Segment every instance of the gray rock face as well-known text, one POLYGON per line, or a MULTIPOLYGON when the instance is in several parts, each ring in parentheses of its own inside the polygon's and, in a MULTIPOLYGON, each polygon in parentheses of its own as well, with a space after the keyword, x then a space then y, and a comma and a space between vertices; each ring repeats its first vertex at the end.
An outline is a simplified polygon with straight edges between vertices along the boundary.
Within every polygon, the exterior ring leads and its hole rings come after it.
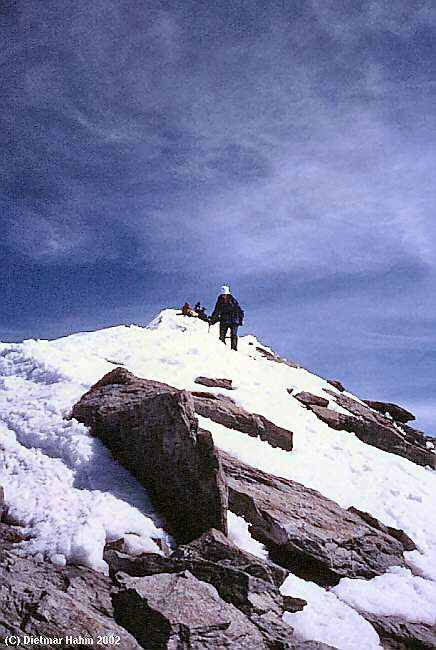
POLYGON ((313 394, 309 392, 304 391, 295 395, 295 398, 306 406, 310 405, 314 405, 324 407, 328 407, 329 400, 313 394))
POLYGON ((276 425, 263 416, 247 412, 241 407, 235 404, 233 400, 227 396, 219 395, 214 395, 210 393, 193 391, 192 393, 194 400, 194 408, 197 413, 229 428, 238 430, 242 432, 246 433, 252 437, 257 437, 268 442, 272 447, 279 447, 287 451, 291 451, 293 444, 293 432, 276 425))
POLYGON ((417 418, 410 412, 402 407, 395 404, 389 402, 385 402, 368 400, 363 400, 370 408, 375 410, 383 414, 387 413, 396 421, 402 423, 406 423, 417 418))
POLYGON ((369 525, 397 539, 402 545, 405 551, 411 551, 416 550, 416 546, 412 539, 401 529, 396 529, 390 526, 386 526, 374 517, 368 513, 360 510, 354 507, 351 507, 346 510, 358 516, 369 525))
POLYGON ((335 399, 338 404, 349 411, 352 415, 338 413, 324 406, 314 405, 307 403, 306 406, 316 414, 318 418, 334 429, 352 432, 362 441, 383 450, 406 458, 419 465, 435 467, 436 455, 426 447, 428 438, 420 432, 405 424, 397 426, 387 417, 352 398, 326 389, 335 399))
MULTIPOLYGON (((180 573, 188 571, 197 579, 212 585, 225 602, 233 605, 251 620, 260 631, 268 646, 276 644, 286 644, 292 636, 292 629, 282 621, 282 615, 286 608, 284 599, 279 589, 287 574, 285 570, 269 561, 264 561, 236 548, 220 531, 212 530, 188 545, 179 547, 168 559, 155 554, 145 554, 133 558, 116 551, 110 551, 105 554, 105 559, 109 563, 112 575, 116 575, 120 572, 132 576, 140 577, 161 574, 180 573)), ((287 607, 297 606, 295 602, 286 602, 287 607)), ((303 609, 304 603, 298 602, 299 608, 303 609)))
POLYGON ((345 390, 344 386, 343 385, 339 380, 331 379, 327 379, 326 381, 331 385, 341 392, 344 392, 345 390))
MULTIPOLYGON (((278 588, 288 574, 285 570, 269 561, 260 559, 234 546, 220 531, 210 530, 197 540, 180 547, 167 558, 153 554, 145 554, 135 557, 130 557, 117 551, 108 551, 104 557, 109 563, 112 576, 125 587, 125 576, 137 577, 158 576, 159 574, 179 576, 188 573, 197 580, 213 586, 216 590, 218 596, 226 603, 235 607, 260 634, 264 645, 259 646, 279 650, 313 647, 295 638, 292 628, 283 622, 282 615, 284 611, 300 611, 306 604, 305 600, 282 596, 278 588)), ((189 598, 203 598, 203 588, 198 592, 197 583, 185 582, 183 586, 184 599, 193 585, 189 598)), ((132 623, 122 618, 118 620, 138 638, 142 639, 141 632, 130 626, 132 623)), ((225 637, 215 638, 216 648, 227 647, 226 643, 231 642, 225 637)), ((316 648, 327 648, 323 644, 312 646, 316 648)), ((120 607, 126 607, 126 601, 121 600, 120 607)))
POLYGON ((223 388, 228 390, 232 390, 232 380, 224 378, 211 378, 200 376, 195 379, 195 383, 209 387, 214 387, 223 388))
POLYGON ((322 643, 301 641, 294 637, 291 627, 278 620, 275 611, 270 610, 262 614, 253 614, 250 619, 232 605, 223 601, 214 587, 198 579, 187 570, 176 573, 164 573, 143 577, 134 577, 121 573, 116 574, 117 587, 113 594, 116 620, 134 635, 142 647, 152 650, 198 650, 209 649, 220 650, 226 648, 233 650, 326 650, 330 647, 322 643))
POLYGON ((188 570, 179 573, 163 574, 141 577, 132 577, 121 573, 117 575, 118 589, 113 597, 116 620, 134 635, 143 648, 176 650, 187 649, 198 650, 224 648, 228 647, 238 650, 268 649, 267 645, 258 629, 238 609, 222 600, 214 587, 197 579, 188 570))
MULTIPOLYGON (((280 619, 284 608, 303 607, 305 602, 282 597, 277 585, 286 572, 268 561, 260 560, 233 546, 221 532, 213 530, 189 545, 179 548, 173 559, 151 554, 133 558, 116 551, 107 551, 107 559, 113 560, 110 578, 84 567, 57 568, 50 563, 19 557, 15 547, 23 538, 13 527, 0 523, 0 639, 9 634, 52 637, 81 636, 85 643, 74 647, 88 647, 87 640, 93 639, 95 645, 99 636, 112 637, 98 646, 109 649, 115 645, 126 650, 144 648, 148 650, 202 648, 267 648, 271 650, 291 650, 328 649, 323 645, 300 641, 294 637, 292 628, 280 619), (202 561, 204 581, 183 567, 191 566, 198 572, 202 561), (240 607, 221 597, 226 591, 234 596, 240 607), (142 583, 140 593, 136 588, 144 579, 147 583, 146 594, 142 583), (217 562, 201 557, 201 552, 214 558, 217 562), (231 591, 231 580, 236 583, 231 591), (213 587, 215 581, 220 593, 213 587)), ((57 647, 70 648, 72 643, 65 642, 57 647)))
POLYGON ((2 520, 5 509, 4 493, 4 489, 1 485, 0 488, 0 523, 2 520))
POLYGON ((363 612, 362 614, 373 626, 381 639, 382 647, 386 650, 434 650, 436 647, 436 625, 429 625, 407 621, 393 616, 377 616, 363 612))
MULTIPOLYGON (((24 634, 32 636, 63 637, 70 635, 88 638, 92 637, 96 642, 99 635, 107 637, 112 635, 119 640, 119 647, 128 650, 136 650, 141 647, 134 638, 113 620, 113 609, 110 595, 111 583, 107 577, 82 567, 68 567, 60 569, 46 562, 40 562, 20 557, 14 551, 14 543, 20 539, 12 528, 3 524, 0 531, 0 639, 10 634, 22 637, 24 634)), ((103 643, 98 647, 113 648, 113 643, 103 643)), ((57 647, 73 647, 65 644, 57 647)))
POLYGON ((89 427, 111 450, 114 457, 132 473, 146 488, 155 507, 165 519, 169 530, 178 542, 188 542, 212 527, 227 532, 226 512, 227 508, 227 491, 219 461, 210 433, 199 429, 191 394, 157 382, 137 378, 125 369, 119 368, 109 373, 86 393, 73 408, 72 416, 89 427))
POLYGON ((321 585, 334 585, 344 576, 370 578, 383 573, 391 565, 404 565, 403 545, 391 536, 370 526, 359 517, 345 510, 317 492, 292 481, 272 476, 243 464, 224 453, 220 452, 229 490, 229 508, 250 522, 252 535, 267 546, 273 561, 287 568, 300 577, 314 581, 321 585))
POLYGON ((299 368, 301 367, 297 362, 289 360, 259 346, 256 346, 256 350, 264 357, 270 361, 283 364, 293 368, 299 368))

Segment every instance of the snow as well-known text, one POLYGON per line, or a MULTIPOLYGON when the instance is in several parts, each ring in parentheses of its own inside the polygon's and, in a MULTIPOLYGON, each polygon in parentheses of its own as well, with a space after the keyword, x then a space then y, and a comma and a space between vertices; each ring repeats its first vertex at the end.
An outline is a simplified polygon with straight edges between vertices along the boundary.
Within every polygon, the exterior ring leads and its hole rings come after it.
MULTIPOLYGON (((253 335, 240 338, 239 352, 232 351, 218 340, 217 325, 211 328, 197 319, 178 316, 174 310, 164 310, 147 329, 135 325, 114 327, 94 332, 81 333, 53 341, 31 340, 18 344, 0 344, 0 484, 4 486, 9 520, 18 524, 32 537, 20 547, 23 553, 41 555, 55 563, 77 562, 105 571, 102 555, 105 542, 123 537, 134 553, 149 550, 160 552, 154 540, 166 536, 143 488, 113 460, 107 449, 76 421, 66 419, 73 405, 90 386, 118 365, 123 365, 137 375, 187 389, 199 389, 194 380, 199 375, 232 379, 235 390, 205 389, 217 393, 224 392, 250 412, 260 413, 278 425, 294 431, 294 451, 275 450, 266 443, 199 417, 202 426, 211 431, 216 445, 251 465, 316 489, 345 508, 352 505, 377 517, 385 524, 403 529, 415 542, 419 550, 404 554, 408 565, 421 574, 420 583, 405 570, 368 581, 342 581, 334 593, 306 584, 316 605, 291 617, 307 635, 321 634, 333 639, 340 622, 346 620, 351 640, 354 616, 363 624, 359 612, 366 597, 379 612, 386 611, 386 600, 397 601, 396 594, 421 594, 424 601, 436 582, 435 471, 369 446, 346 431, 333 431, 287 392, 287 388, 310 392, 328 399, 331 408, 341 409, 326 390, 336 390, 324 380, 306 370, 268 361, 255 348, 260 344, 253 335)), ((231 539, 254 554, 265 553, 250 536, 246 522, 229 513, 231 539)), ((333 645, 344 649, 352 646, 337 639, 333 645)), ((294 576, 291 587, 302 586, 294 576)), ((411 604, 410 615, 419 609, 411 604)), ((368 643, 378 643, 375 636, 368 643)))
POLYGON ((304 639, 320 641, 343 650, 355 650, 359 648, 367 650, 376 650, 381 648, 379 637, 373 627, 353 608, 339 599, 335 594, 324 589, 312 582, 303 580, 290 573, 281 588, 282 594, 305 599, 307 604, 302 611, 294 613, 284 613, 284 620, 294 628, 295 633, 304 639))
POLYGON ((228 537, 235 545, 244 550, 261 559, 268 559, 268 553, 264 545, 259 542, 252 537, 249 531, 249 525, 243 518, 229 511, 228 512, 227 520, 228 522, 228 537))
POLYGON ((344 578, 332 590, 340 599, 358 611, 387 616, 397 616, 405 620, 413 622, 421 622, 433 626, 436 622, 436 583, 411 574, 411 571, 403 567, 390 567, 384 575, 376 577, 368 581, 357 579, 344 578), (394 593, 396 598, 391 598, 394 593))

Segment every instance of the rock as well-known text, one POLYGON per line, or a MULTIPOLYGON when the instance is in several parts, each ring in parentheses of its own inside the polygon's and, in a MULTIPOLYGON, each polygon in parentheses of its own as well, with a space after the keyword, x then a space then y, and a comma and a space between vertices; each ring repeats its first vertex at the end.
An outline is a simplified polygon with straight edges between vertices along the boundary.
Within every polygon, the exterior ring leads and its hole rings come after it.
POLYGON ((213 562, 239 569, 253 576, 280 587, 289 573, 281 567, 268 560, 261 559, 243 550, 236 546, 218 530, 212 529, 201 536, 201 537, 187 545, 181 546, 173 552, 173 557, 186 559, 199 558, 206 559, 213 562))
POLYGON ((304 391, 295 395, 295 398, 303 404, 307 406, 316 405, 314 406, 328 407, 329 400, 313 394, 309 392, 304 391))
POLYGON ((280 448, 291 452, 293 444, 293 432, 276 425, 263 416, 250 413, 246 411, 235 403, 230 397, 222 395, 215 395, 205 392, 193 392, 194 404, 195 410, 198 414, 210 419, 230 429, 235 429, 248 434, 252 437, 258 437, 263 440, 268 442, 271 446, 280 448))
POLYGON ((156 509, 165 519, 168 530, 178 542, 184 543, 196 538, 211 527, 227 532, 227 491, 219 461, 210 433, 199 429, 190 393, 161 383, 138 378, 123 368, 118 368, 106 375, 86 393, 73 408, 72 416, 90 427, 92 433, 100 438, 111 450, 114 457, 136 477, 147 490, 156 509))
POLYGON ((280 356, 273 352, 265 349, 259 346, 256 346, 256 350, 264 357, 269 360, 274 362, 284 364, 292 368, 300 368, 300 366, 297 362, 289 360, 285 358, 280 356))
POLYGON ((339 380, 334 380, 328 379, 325 381, 331 385, 341 392, 344 392, 345 390, 344 386, 343 385, 339 380))
POLYGON ((5 504, 4 493, 4 489, 1 485, 0 488, 0 522, 2 521, 4 512, 5 512, 5 504))
POLYGON ((283 599, 284 610, 290 613, 295 613, 299 611, 302 611, 307 604, 307 601, 301 598, 297 598, 289 596, 284 596, 283 599))
POLYGON ((162 574, 143 577, 133 577, 122 574, 117 574, 118 587, 113 596, 116 621, 130 632, 144 648, 152 650, 168 649, 175 650, 186 648, 197 650, 215 649, 228 647, 237 650, 267 649, 268 647, 257 627, 234 606, 223 601, 214 587, 197 579, 188 570, 177 573, 162 574))
POLYGON ((189 570, 196 578, 214 586, 223 600, 234 605, 246 615, 253 613, 254 609, 259 610, 260 602, 254 607, 254 602, 259 599, 259 593, 266 604, 262 610, 275 610, 279 618, 283 612, 283 600, 278 588, 275 584, 256 577, 250 574, 242 568, 230 564, 213 562, 199 556, 189 557, 178 556, 174 554, 167 558, 156 554, 148 553, 133 557, 116 551, 107 551, 104 556, 110 567, 111 575, 115 575, 119 572, 132 576, 141 577, 165 573, 177 573, 189 570))
POLYGON ((407 621, 395 616, 379 616, 365 612, 361 612, 364 617, 372 624, 381 639, 382 647, 386 650, 434 650, 436 647, 436 626, 407 621))
POLYGON ((402 530, 382 524, 378 519, 374 517, 369 513, 360 510, 352 506, 347 509, 350 512, 358 516, 369 525, 391 536, 399 541, 402 545, 405 551, 411 551, 416 550, 416 546, 412 539, 402 530))
POLYGON ((223 388, 228 390, 232 390, 232 380, 224 378, 209 378, 200 376, 195 379, 195 383, 209 387, 214 387, 223 388))
POLYGON ((415 415, 403 408, 393 403, 377 401, 367 400, 363 400, 369 407, 383 414, 388 413, 395 421, 403 423, 407 423, 408 421, 415 420, 415 415))
POLYGON ((351 416, 348 416, 337 412, 329 408, 320 406, 312 405, 314 406, 310 406, 310 410, 321 420, 327 424, 327 425, 336 430, 349 430, 350 424, 349 424, 351 416))
POLYGON ((178 574, 187 571, 199 580, 213 585, 222 599, 238 608, 260 631, 269 648, 294 648, 293 629, 283 622, 282 617, 283 612, 301 610, 306 602, 299 599, 284 598, 278 589, 287 575, 287 571, 267 560, 262 560, 234 546, 220 531, 212 530, 190 544, 180 547, 168 558, 148 553, 133 558, 115 551, 109 551, 104 555, 110 566, 111 576, 121 574, 139 577, 161 574, 178 574))
POLYGON ((325 389, 335 400, 340 406, 349 411, 350 415, 336 412, 326 407, 314 405, 307 405, 322 421, 335 430, 344 430, 354 433, 361 441, 383 450, 406 458, 419 465, 434 467, 436 458, 435 454, 426 447, 427 436, 403 423, 400 427, 391 420, 380 413, 373 411, 366 405, 350 397, 325 389))
MULTIPOLYGON (((106 638, 112 635, 114 639, 118 639, 119 647, 128 650, 136 650, 140 648, 136 640, 113 620, 113 609, 110 595, 111 585, 109 578, 83 567, 67 567, 61 569, 47 562, 39 562, 19 556, 13 549, 11 541, 15 532, 2 523, 0 531, 0 638, 10 635, 17 635, 22 638, 24 634, 35 637, 60 637, 68 635, 79 636, 96 641, 99 635, 106 638)), ((113 642, 102 642, 101 648, 113 648, 113 642)))
POLYGON ((394 565, 404 565, 403 545, 391 536, 368 525, 360 517, 345 510, 316 491, 295 482, 270 475, 241 463, 224 452, 220 453, 229 491, 229 508, 250 523, 250 531, 253 537, 266 545, 272 560, 304 579, 309 579, 321 585, 334 585, 343 577, 360 577, 369 578, 383 574, 388 567, 394 565))

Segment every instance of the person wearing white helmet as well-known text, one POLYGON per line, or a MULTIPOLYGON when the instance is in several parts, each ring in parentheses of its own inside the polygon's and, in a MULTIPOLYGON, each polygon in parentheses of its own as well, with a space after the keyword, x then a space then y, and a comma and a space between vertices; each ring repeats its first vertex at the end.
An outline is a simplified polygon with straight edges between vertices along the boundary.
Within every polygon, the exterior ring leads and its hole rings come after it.
POLYGON ((210 319, 210 324, 220 323, 220 340, 225 344, 228 330, 230 330, 231 342, 231 349, 237 350, 238 340, 237 332, 239 326, 243 325, 244 313, 237 300, 234 298, 228 285, 222 285, 220 294, 217 299, 215 307, 210 319))

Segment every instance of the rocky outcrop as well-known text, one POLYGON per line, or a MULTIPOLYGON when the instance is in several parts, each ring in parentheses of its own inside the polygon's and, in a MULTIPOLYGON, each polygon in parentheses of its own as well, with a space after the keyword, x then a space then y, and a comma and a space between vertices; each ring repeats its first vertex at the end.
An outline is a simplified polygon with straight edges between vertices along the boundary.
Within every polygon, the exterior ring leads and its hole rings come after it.
POLYGON ((209 387, 214 387, 223 388, 228 390, 232 390, 232 380, 224 378, 211 378, 200 376, 195 379, 195 383, 209 387))
POLYGON ((261 415, 253 414, 248 412, 234 402, 230 397, 222 395, 215 395, 211 393, 198 391, 192 392, 194 400, 194 406, 195 410, 198 414, 210 419, 228 428, 237 430, 245 433, 253 437, 257 437, 268 442, 272 447, 279 447, 287 451, 291 451, 293 446, 293 432, 276 425, 265 417, 261 415))
POLYGON ((105 559, 108 563, 112 574, 120 571, 133 576, 145 576, 160 573, 175 573, 188 570, 199 579, 214 585, 222 598, 247 614, 253 610, 250 593, 271 593, 283 610, 282 597, 278 589, 287 576, 287 571, 267 560, 262 560, 236 547, 219 531, 212 529, 189 545, 181 545, 168 557, 150 553, 132 557, 118 551, 110 550, 105 553, 105 559))
POLYGON ((282 621, 283 611, 300 611, 306 604, 305 600, 280 595, 279 587, 288 573, 270 561, 260 559, 236 547, 220 531, 210 530, 199 539, 179 548, 168 558, 152 554, 130 557, 115 551, 108 551, 105 556, 117 587, 113 593, 117 621, 124 626, 146 647, 177 647, 183 638, 189 648, 244 648, 255 642, 254 648, 268 648, 275 650, 325 648, 329 646, 297 640, 291 627, 282 621), (152 639, 157 645, 147 645, 152 639))
POLYGON ((328 379, 325 381, 331 385, 341 392, 344 392, 345 390, 344 386, 343 385, 339 380, 332 379, 328 379))
POLYGON ((229 508, 250 523, 252 536, 266 545, 273 560, 302 578, 314 581, 321 585, 334 585, 344 576, 370 578, 383 573, 390 565, 404 565, 402 544, 392 536, 367 524, 358 516, 345 510, 316 491, 289 480, 272 476, 244 464, 220 451, 229 491, 229 508))
POLYGON ((397 405, 393 403, 377 401, 367 400, 363 400, 366 405, 375 410, 383 414, 388 414, 396 421, 402 423, 406 423, 409 421, 416 419, 414 415, 402 407, 397 405))
POLYGON ((270 361, 278 363, 284 364, 292 368, 300 368, 300 366, 297 362, 289 360, 283 357, 282 357, 275 353, 260 346, 256 346, 256 351, 260 353, 264 357, 270 361))
POLYGON ((3 515, 5 511, 4 490, 4 489, 1 485, 0 487, 0 522, 2 521, 3 515))
MULTIPOLYGON (((109 578, 82 567, 55 568, 51 563, 38 561, 21 557, 14 551, 14 545, 20 538, 13 528, 2 524, 0 528, 0 638, 10 635, 18 635, 21 639, 24 634, 37 637, 41 635, 47 637, 81 636, 86 639, 102 637, 101 648, 114 648, 114 641, 103 641, 111 636, 118 641, 119 647, 128 650, 135 650, 141 647, 133 636, 115 622, 110 592, 113 585, 109 578)), ((70 643, 56 647, 72 647, 70 643)))
POLYGON ((56 638, 63 637, 64 641, 57 647, 68 648, 73 644, 66 641, 66 636, 82 637, 82 643, 74 643, 75 647, 86 647, 100 638, 99 647, 110 649, 115 645, 127 650, 172 650, 209 648, 216 650, 227 647, 234 649, 305 650, 328 650, 329 646, 320 643, 297 640, 291 627, 282 621, 283 611, 298 611, 306 605, 305 601, 282 596, 278 587, 287 572, 271 562, 259 559, 233 546, 220 531, 212 530, 191 544, 181 547, 168 558, 154 554, 133 557, 111 550, 105 554, 111 564, 109 577, 80 566, 59 568, 50 563, 21 557, 15 546, 23 538, 10 526, 0 523, 0 638, 10 635, 56 638))
POLYGON ((236 608, 220 599, 216 589, 194 577, 188 570, 180 573, 161 574, 144 577, 133 577, 121 574, 117 575, 118 589, 113 598, 116 620, 137 639, 143 648, 167 649, 189 648, 193 650, 200 650, 230 647, 238 650, 267 649, 268 647, 259 630, 236 608))
POLYGON ((309 392, 304 391, 295 395, 295 399, 296 399, 306 406, 315 406, 328 407, 329 400, 325 398, 315 395, 309 392))
POLYGON ((380 637, 384 650, 434 650, 436 647, 436 625, 429 625, 422 623, 407 621, 395 616, 378 616, 364 612, 360 613, 371 623, 380 637))
POLYGON ((404 551, 413 551, 417 548, 414 542, 403 530, 384 525, 376 518, 369 513, 360 510, 352 506, 347 509, 350 512, 358 516, 370 526, 387 534, 398 540, 402 544, 404 551))
POLYGON ((72 416, 90 427, 92 433, 100 438, 111 450, 114 457, 136 477, 146 488, 155 507, 165 520, 170 533, 181 543, 190 541, 212 527, 226 532, 227 492, 220 464, 210 433, 199 429, 191 393, 157 382, 138 378, 124 368, 118 368, 109 373, 90 389, 73 408, 72 416))
POLYGON ((391 419, 371 409, 368 405, 346 395, 325 389, 335 400, 337 404, 347 410, 350 414, 339 413, 327 407, 307 403, 306 406, 316 414, 322 421, 335 430, 345 430, 353 433, 362 441, 383 450, 406 458, 419 465, 435 467, 436 455, 427 446, 428 438, 420 432, 405 424, 398 425, 391 419))

